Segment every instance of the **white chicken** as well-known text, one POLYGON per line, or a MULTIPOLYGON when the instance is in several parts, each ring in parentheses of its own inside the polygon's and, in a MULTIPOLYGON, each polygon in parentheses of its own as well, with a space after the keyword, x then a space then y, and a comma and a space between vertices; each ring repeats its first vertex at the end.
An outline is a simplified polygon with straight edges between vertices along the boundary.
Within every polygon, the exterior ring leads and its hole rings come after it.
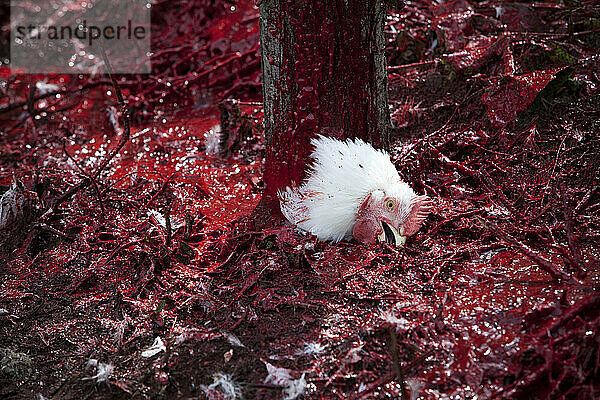
POLYGON ((353 238, 362 244, 372 244, 379 241, 398 246, 404 245, 407 237, 415 234, 429 214, 432 206, 431 200, 426 196, 418 196, 409 185, 401 180, 387 153, 377 149, 359 139, 342 141, 332 138, 319 136, 310 142, 315 148, 312 154, 313 162, 310 166, 305 182, 300 187, 289 187, 279 193, 281 211, 288 221, 300 228, 316 235, 319 239, 337 242, 341 240, 353 238))

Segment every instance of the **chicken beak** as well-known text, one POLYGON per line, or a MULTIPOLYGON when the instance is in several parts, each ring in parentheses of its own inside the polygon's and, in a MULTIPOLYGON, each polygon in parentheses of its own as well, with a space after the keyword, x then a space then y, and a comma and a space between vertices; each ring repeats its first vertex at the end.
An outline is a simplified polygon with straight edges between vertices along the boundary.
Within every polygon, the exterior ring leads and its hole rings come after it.
POLYGON ((398 247, 403 247, 405 243, 407 238, 401 234, 403 234, 404 228, 402 227, 400 228, 400 232, 393 227, 393 226, 382 221, 380 221, 383 231, 378 237, 379 242, 386 242, 389 244, 394 245, 398 247))

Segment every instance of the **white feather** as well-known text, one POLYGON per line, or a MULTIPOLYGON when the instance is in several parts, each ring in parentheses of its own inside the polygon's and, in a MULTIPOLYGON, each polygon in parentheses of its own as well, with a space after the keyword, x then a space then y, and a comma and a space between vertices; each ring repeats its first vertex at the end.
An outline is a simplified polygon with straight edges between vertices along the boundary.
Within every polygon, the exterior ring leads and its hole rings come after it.
POLYGON ((207 396, 209 400, 218 399, 224 399, 233 400, 242 398, 242 389, 241 385, 234 381, 232 375, 220 373, 213 374, 213 382, 210 386, 200 385, 200 387, 207 396))
POLYGON ((291 370, 274 366, 263 360, 267 368, 268 374, 265 380, 265 384, 272 384, 282 386, 284 387, 283 393, 284 395, 283 400, 294 400, 303 395, 307 385, 305 377, 306 373, 303 373, 300 379, 294 380, 291 375, 291 370))
POLYGON ((163 351, 166 351, 166 347, 163 341, 158 335, 155 339, 153 344, 142 352, 141 355, 146 358, 152 357, 157 354, 163 351))
POLYGON ((91 367, 96 368, 96 375, 88 378, 83 378, 83 380, 91 380, 96 379, 97 383, 108 382, 109 378, 113 375, 114 371, 114 366, 111 364, 107 364, 99 362, 95 359, 89 359, 87 365, 89 369, 91 367))
POLYGON ((205 132, 204 136, 205 140, 204 139, 206 153, 212 156, 216 156, 220 153, 222 149, 221 144, 221 125, 214 125, 209 131, 205 132))
POLYGON ((321 240, 330 240, 335 242, 352 237, 352 230, 356 222, 357 213, 362 203, 370 193, 380 189, 386 195, 399 199, 404 209, 410 209, 410 201, 416 194, 407 184, 401 180, 387 152, 375 149, 369 144, 359 139, 342 141, 320 135, 310 142, 315 148, 312 154, 313 162, 309 168, 307 179, 300 187, 289 187, 279 193, 281 211, 287 219, 298 227, 314 234, 321 240))

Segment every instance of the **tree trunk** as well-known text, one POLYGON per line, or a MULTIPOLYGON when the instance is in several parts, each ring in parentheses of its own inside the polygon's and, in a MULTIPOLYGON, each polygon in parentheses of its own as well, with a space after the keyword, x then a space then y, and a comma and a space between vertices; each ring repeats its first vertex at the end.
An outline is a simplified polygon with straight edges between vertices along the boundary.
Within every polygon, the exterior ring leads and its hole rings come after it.
POLYGON ((260 5, 260 30, 266 141, 267 147, 264 180, 266 186, 263 201, 271 204, 272 211, 279 210, 276 200, 277 191, 302 182, 311 151, 310 139, 319 134, 341 138, 361 138, 380 148, 387 148, 389 143, 389 114, 387 96, 387 76, 384 50, 385 42, 383 33, 386 11, 381 0, 263 0, 260 5))

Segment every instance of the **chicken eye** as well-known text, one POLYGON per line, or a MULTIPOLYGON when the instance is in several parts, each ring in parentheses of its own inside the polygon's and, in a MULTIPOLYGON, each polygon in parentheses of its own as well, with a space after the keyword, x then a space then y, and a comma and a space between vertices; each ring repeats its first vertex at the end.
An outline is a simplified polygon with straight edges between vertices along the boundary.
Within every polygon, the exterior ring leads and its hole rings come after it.
POLYGON ((394 201, 392 200, 388 200, 385 205, 388 210, 393 210, 395 205, 394 201))

